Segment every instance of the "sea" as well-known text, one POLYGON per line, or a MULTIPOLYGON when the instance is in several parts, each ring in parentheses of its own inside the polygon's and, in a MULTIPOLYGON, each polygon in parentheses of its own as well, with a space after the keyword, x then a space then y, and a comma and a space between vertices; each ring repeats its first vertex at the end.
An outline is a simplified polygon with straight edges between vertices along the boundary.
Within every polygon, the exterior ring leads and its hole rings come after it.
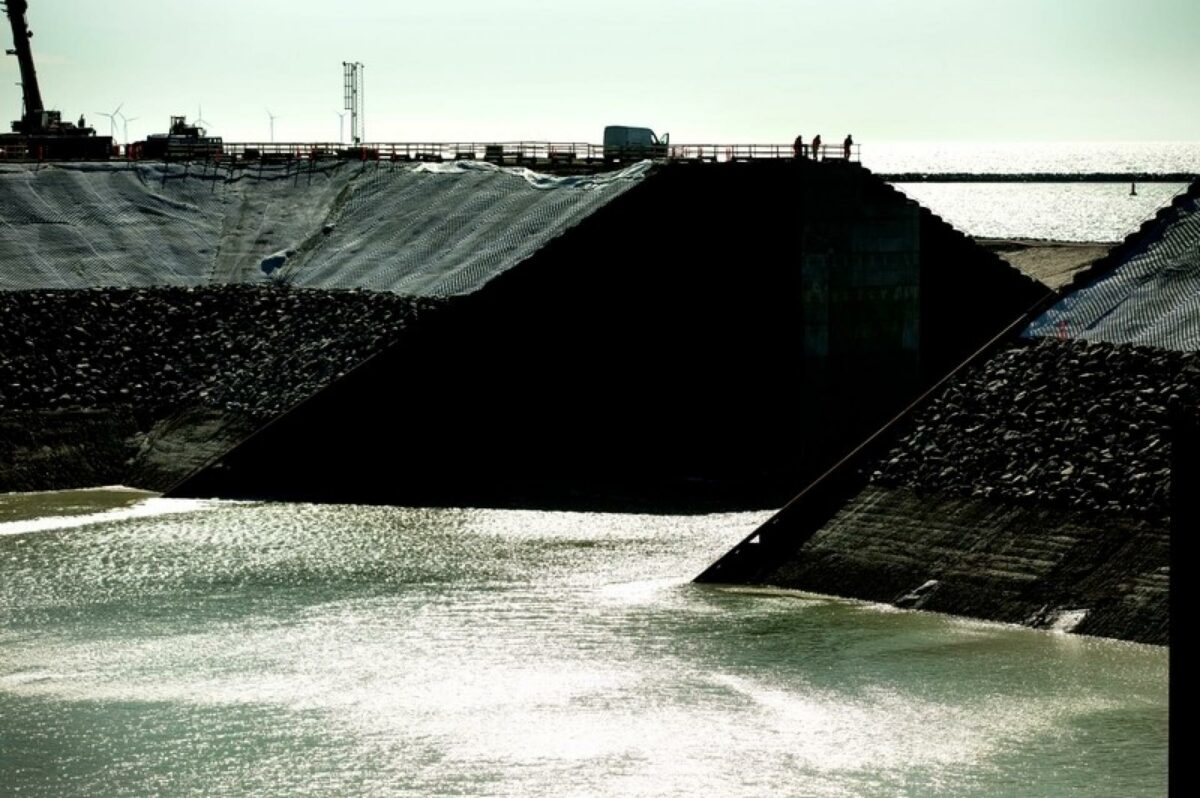
MULTIPOLYGON (((1118 242, 1137 229, 1142 222, 1188 187, 1186 183, 1137 183, 1125 181, 1106 183, 1058 182, 895 183, 897 188, 962 231, 979 238, 1012 238, 1083 242, 1118 242)), ((1200 174, 1200 142, 947 143, 887 142, 861 144, 861 162, 877 174, 1002 173, 1038 174, 1141 173, 1165 175, 1183 173, 1200 174)))
MULTIPOLYGON (((730 796, 1161 796, 1168 790, 1169 661, 1165 648, 982 622, 806 593, 692 584, 692 578, 765 520, 770 512, 675 516, 167 500, 124 488, 0 495, 0 796, 140 798, 144 796, 730 796)), ((1139 184, 1135 208, 1126 184, 972 184, 909 184, 900 187, 973 236, 1116 241, 1182 186, 1139 184)), ((863 161, 875 171, 982 171, 1106 171, 1125 156, 1140 171, 1200 171, 1200 145, 975 146, 974 162, 959 145, 899 145, 891 150, 863 145, 863 161)))
POLYGON ((1168 657, 1166 649, 987 623, 801 593, 695 585, 690 579, 767 517, 765 513, 665 516, 178 501, 114 491, 3 497, 0 537, 0 795, 27 796, 696 796, 1131 796, 1164 794, 1167 774, 1168 657))

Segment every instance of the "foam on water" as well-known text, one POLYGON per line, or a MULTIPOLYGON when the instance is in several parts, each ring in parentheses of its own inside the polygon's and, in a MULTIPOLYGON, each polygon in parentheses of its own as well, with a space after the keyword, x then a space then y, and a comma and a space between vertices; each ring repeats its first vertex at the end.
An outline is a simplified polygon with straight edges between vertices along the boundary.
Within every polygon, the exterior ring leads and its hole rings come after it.
POLYGON ((150 518, 165 515, 193 512, 215 506, 218 502, 207 500, 148 498, 131 507, 109 509, 87 514, 63 516, 47 516, 38 518, 0 523, 0 536, 24 535, 32 533, 64 530, 117 521, 150 518))

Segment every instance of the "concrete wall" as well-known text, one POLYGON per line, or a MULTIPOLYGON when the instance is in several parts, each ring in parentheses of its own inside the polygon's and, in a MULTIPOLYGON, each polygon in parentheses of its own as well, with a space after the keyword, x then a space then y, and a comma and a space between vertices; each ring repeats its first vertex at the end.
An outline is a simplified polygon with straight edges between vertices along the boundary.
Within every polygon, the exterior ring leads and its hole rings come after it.
MULTIPOLYGON (((871 404, 883 398, 881 411, 891 406, 890 397, 915 395, 921 382, 920 361, 921 230, 917 206, 904 202, 821 196, 815 190, 809 197, 801 228, 801 279, 803 298, 801 313, 804 320, 804 417, 837 420, 845 417, 844 407, 854 407, 856 415, 883 421, 871 404)), ((809 444, 832 450, 845 449, 844 430, 822 425, 809 431, 809 444)))

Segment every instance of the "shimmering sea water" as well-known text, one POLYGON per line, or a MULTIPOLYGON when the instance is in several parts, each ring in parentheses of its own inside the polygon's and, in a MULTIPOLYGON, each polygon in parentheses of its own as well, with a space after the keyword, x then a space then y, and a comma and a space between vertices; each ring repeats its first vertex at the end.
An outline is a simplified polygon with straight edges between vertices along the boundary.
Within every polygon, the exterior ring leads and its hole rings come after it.
MULTIPOLYGON (((1129 183, 1064 183, 900 183, 896 187, 964 232, 977 237, 1028 238, 1069 241, 1108 242, 1121 240, 1186 187, 1184 183, 1138 183, 1136 196, 1131 196, 1129 183)), ((1065 174, 1092 173, 1200 173, 1200 142, 942 143, 862 143, 862 163, 877 173, 1042 173, 1065 174)))
POLYGON ((1200 173, 1200 141, 1170 142, 874 142, 860 140, 862 162, 873 171, 880 173, 1037 173, 1060 174, 1096 173, 1200 173))
POLYGON ((1137 186, 1137 196, 1130 196, 1130 183, 901 183, 894 186, 960 230, 979 238, 1025 238, 1085 242, 1113 242, 1121 240, 1187 187, 1185 183, 1147 183, 1137 186))
POLYGON ((1167 762, 1167 652, 1163 649, 987 624, 802 594, 696 586, 688 580, 764 519, 764 513, 684 517, 133 500, 101 493, 61 498, 70 515, 58 518, 53 494, 0 499, 0 796, 696 796, 1133 796, 1165 794, 1167 762))

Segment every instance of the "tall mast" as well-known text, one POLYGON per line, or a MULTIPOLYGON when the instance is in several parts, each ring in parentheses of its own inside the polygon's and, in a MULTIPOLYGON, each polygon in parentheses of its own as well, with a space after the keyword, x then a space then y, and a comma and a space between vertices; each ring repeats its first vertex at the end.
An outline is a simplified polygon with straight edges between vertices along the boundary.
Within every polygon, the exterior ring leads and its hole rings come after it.
POLYGON ((7 54, 17 56, 19 63, 25 108, 23 117, 20 123, 22 130, 19 132, 31 133, 42 128, 41 114, 45 110, 35 69, 30 42, 32 35, 26 22, 27 0, 7 0, 3 2, 11 25, 14 43, 14 49, 7 50, 7 54))
POLYGON ((349 111, 351 116, 351 140, 355 146, 361 145, 363 140, 365 123, 363 118, 364 102, 364 90, 363 73, 364 65, 360 62, 343 62, 344 70, 344 110, 349 111))

